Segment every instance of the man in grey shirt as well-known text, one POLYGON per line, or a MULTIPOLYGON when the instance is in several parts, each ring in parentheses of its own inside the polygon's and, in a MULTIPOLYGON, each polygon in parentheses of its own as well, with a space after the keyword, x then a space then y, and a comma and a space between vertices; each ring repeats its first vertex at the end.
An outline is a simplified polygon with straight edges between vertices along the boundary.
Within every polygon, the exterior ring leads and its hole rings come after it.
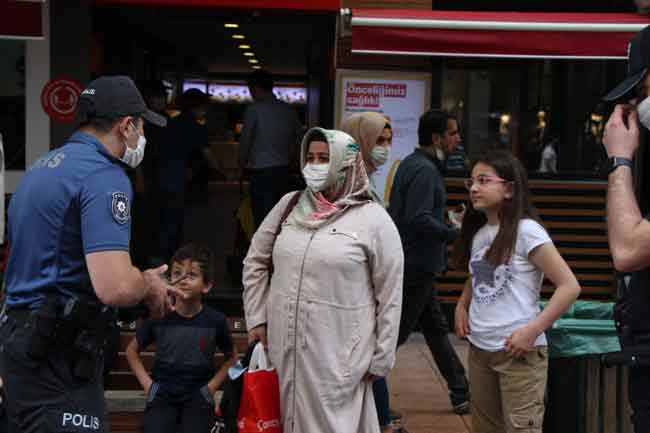
POLYGON ((248 78, 248 86, 254 101, 245 112, 243 129, 240 139, 240 166, 242 170, 249 168, 251 172, 251 197, 253 216, 257 228, 269 212, 279 200, 289 189, 289 166, 293 161, 301 126, 296 111, 289 105, 277 99, 273 93, 273 78, 267 71, 257 70, 248 78))

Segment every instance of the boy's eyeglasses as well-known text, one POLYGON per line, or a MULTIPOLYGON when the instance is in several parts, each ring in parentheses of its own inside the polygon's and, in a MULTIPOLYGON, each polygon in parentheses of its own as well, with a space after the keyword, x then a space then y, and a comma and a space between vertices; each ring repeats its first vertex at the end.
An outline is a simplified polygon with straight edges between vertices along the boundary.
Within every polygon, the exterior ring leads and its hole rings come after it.
POLYGON ((475 183, 480 186, 484 186, 491 183, 508 183, 510 182, 497 176, 481 175, 475 178, 469 178, 464 180, 464 185, 469 191, 475 183))

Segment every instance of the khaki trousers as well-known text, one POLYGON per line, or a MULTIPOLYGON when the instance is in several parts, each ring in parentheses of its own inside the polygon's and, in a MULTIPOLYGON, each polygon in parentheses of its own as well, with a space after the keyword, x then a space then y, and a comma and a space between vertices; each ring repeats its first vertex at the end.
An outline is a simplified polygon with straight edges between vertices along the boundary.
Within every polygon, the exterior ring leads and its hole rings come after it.
POLYGON ((504 351, 494 352, 484 351, 471 345, 469 357, 469 374, 473 433, 541 433, 544 413, 544 396, 547 379, 548 356, 547 347, 537 347, 530 351, 521 359, 515 359, 504 351))

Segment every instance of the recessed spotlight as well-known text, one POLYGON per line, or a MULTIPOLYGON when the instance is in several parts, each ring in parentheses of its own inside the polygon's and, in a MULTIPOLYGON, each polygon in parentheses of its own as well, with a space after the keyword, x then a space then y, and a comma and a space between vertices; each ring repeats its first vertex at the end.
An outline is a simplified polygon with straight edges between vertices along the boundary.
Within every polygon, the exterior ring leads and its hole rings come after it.
POLYGON ((254 65, 250 67, 252 67, 252 69, 261 69, 261 66, 259 65, 254 65))
POLYGON ((244 52, 243 55, 247 57, 254 57, 254 53, 252 52, 244 52))
POLYGON ((225 23, 224 26, 226 28, 236 29, 240 27, 239 26, 237 23, 225 23))
POLYGON ((232 37, 234 39, 245 39, 245 36, 241 34, 233 34, 232 37))
POLYGON ((249 59, 248 62, 252 64, 256 64, 259 63, 258 60, 254 59, 249 59))
POLYGON ((238 46, 240 47, 238 48, 243 49, 250 49, 251 47, 250 45, 242 44, 238 46))

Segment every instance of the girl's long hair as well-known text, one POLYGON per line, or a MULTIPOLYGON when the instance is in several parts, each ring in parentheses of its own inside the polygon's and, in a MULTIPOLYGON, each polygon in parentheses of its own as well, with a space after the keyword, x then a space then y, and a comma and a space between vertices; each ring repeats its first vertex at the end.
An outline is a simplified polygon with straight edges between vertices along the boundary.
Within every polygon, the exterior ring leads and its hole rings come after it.
MULTIPOLYGON (((512 190, 512 198, 503 200, 499 215, 499 230, 485 257, 492 265, 497 266, 509 261, 515 249, 519 224, 522 219, 529 218, 541 223, 537 213, 531 203, 526 171, 520 162, 511 152, 504 150, 493 150, 481 154, 471 162, 470 173, 478 162, 488 165, 493 168, 498 176, 510 183, 512 190)), ((453 261, 458 269, 467 270, 471 254, 472 241, 476 233, 487 221, 486 215, 482 212, 474 209, 470 199, 462 222, 462 226, 459 238, 455 242, 453 252, 453 261)))

